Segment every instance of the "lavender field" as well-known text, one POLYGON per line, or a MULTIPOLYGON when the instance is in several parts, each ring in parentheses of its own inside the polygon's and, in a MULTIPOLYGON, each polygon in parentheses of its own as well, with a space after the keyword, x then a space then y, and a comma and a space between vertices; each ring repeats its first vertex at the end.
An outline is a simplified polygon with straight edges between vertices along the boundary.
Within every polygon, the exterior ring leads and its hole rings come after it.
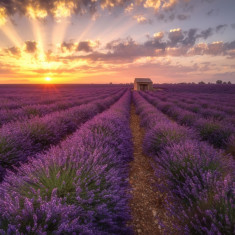
POLYGON ((0 85, 0 234, 148 234, 206 234, 210 235, 235 234, 235 164, 235 85, 222 84, 214 85, 163 84, 155 85, 152 91, 133 91, 132 85, 0 85))

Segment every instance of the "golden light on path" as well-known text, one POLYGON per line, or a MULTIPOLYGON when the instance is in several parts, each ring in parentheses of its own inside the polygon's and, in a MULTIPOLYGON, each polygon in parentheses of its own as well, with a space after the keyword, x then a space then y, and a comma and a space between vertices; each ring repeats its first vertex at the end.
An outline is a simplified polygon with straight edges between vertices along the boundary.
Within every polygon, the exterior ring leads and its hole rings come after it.
POLYGON ((51 78, 50 77, 46 77, 45 80, 47 82, 51 82, 51 78))

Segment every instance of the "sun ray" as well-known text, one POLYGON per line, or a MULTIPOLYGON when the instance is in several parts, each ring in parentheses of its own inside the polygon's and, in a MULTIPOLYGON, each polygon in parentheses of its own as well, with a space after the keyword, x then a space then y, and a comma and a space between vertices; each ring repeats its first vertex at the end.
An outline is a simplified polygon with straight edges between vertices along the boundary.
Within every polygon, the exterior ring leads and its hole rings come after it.
POLYGON ((77 42, 78 42, 85 39, 86 36, 93 27, 95 23, 94 19, 93 21, 92 19, 90 22, 84 30, 79 36, 77 40, 77 42))
POLYGON ((30 19, 30 23, 31 23, 34 36, 36 38, 39 55, 38 56, 40 61, 44 61, 45 60, 44 41, 44 36, 42 32, 43 32, 42 28, 41 23, 38 19, 32 18, 30 19))
POLYGON ((56 24, 53 31, 52 40, 53 49, 55 49, 56 45, 61 44, 63 41, 64 40, 67 29, 71 22, 71 17, 74 12, 74 10, 75 6, 73 1, 69 0, 68 1, 62 0, 64 1, 60 1, 56 2, 53 11, 55 23, 56 24))
POLYGON ((125 33, 129 31, 132 27, 136 25, 136 22, 132 20, 130 21, 129 22, 124 25, 126 26, 120 25, 120 27, 114 29, 110 32, 110 36, 105 38, 104 41, 105 42, 106 42, 117 39, 118 38, 122 38, 125 33))
MULTIPOLYGON (((111 24, 113 25, 111 25, 101 32, 100 34, 96 35, 96 38, 100 40, 101 42, 102 40, 102 43, 108 42, 109 40, 113 38, 112 33, 113 32, 115 32, 116 35, 116 31, 118 27, 119 28, 123 27, 123 23, 121 23, 125 20, 123 20, 124 16, 122 14, 111 24)), ((129 25, 125 27, 124 27, 126 30, 127 31, 130 26, 129 25), (127 27, 127 29, 125 28, 127 27)), ((118 37, 119 38, 123 36, 119 34, 118 35, 117 33, 118 37)), ((121 28, 120 31, 122 31, 121 28)))
POLYGON ((65 18, 64 20, 59 22, 55 22, 55 24, 52 36, 52 40, 53 50, 57 49, 56 48, 56 45, 61 44, 63 42, 67 29, 70 24, 70 20, 69 18, 65 18))
POLYGON ((23 43, 20 37, 16 31, 13 24, 12 23, 10 19, 7 19, 6 23, 0 27, 0 31, 1 29, 2 31, 14 45, 14 46, 19 47, 21 47, 22 43, 23 43))

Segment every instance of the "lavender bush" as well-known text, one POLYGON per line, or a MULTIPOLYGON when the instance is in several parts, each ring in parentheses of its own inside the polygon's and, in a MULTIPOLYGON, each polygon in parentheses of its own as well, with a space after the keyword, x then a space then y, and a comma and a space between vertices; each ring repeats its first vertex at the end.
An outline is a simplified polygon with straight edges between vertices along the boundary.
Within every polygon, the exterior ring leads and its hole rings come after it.
MULTIPOLYGON (((50 147, 50 145, 59 143, 59 141, 67 135, 73 132, 83 123, 100 112, 107 108, 117 100, 123 94, 123 90, 119 93, 105 99, 97 100, 93 102, 76 107, 63 111, 54 113, 40 118, 36 117, 28 121, 18 122, 3 126, 0 130, 0 164, 4 169, 11 168, 21 162, 27 161, 27 156, 33 155, 50 147)), ((3 170, 0 176, 0 181, 2 180, 5 171, 3 170)))
POLYGON ((46 115, 47 114, 58 111, 63 110, 77 106, 83 104, 94 101, 94 98, 98 99, 102 99, 107 97, 108 96, 112 96, 113 92, 107 91, 109 92, 102 91, 102 93, 100 94, 83 94, 85 95, 79 97, 75 97, 72 101, 62 101, 56 102, 52 104, 43 104, 39 105, 39 104, 23 106, 23 107, 16 109, 4 109, 0 110, 0 126, 1 126, 9 122, 20 120, 21 121, 26 120, 32 118, 36 116, 41 117, 46 115))
POLYGON ((212 119, 208 120, 200 119, 195 123, 196 128, 199 132, 202 139, 207 141, 215 147, 220 148, 225 148, 228 144, 229 139, 232 134, 235 133, 235 130, 232 125, 231 125, 213 120, 212 119))
MULTIPOLYGON (((224 120, 229 120, 228 118, 223 120, 224 121, 219 121, 213 118, 207 119, 202 117, 199 113, 195 114, 194 112, 190 112, 181 108, 175 107, 171 104, 173 103, 159 101, 158 98, 151 96, 145 93, 141 93, 141 95, 167 115, 168 115, 172 118, 177 121, 181 124, 191 126, 200 136, 201 140, 207 141, 215 147, 224 149, 228 147, 230 136, 235 133, 235 127, 230 123, 228 123, 224 120)), ((221 119, 218 116, 217 119, 221 119)))
MULTIPOLYGON (((146 129, 147 133, 143 145, 146 151, 155 160, 153 166, 156 176, 164 179, 161 183, 155 186, 160 190, 164 190, 168 195, 165 202, 169 216, 175 223, 174 231, 180 234, 233 234, 235 230, 234 197, 234 163, 229 155, 217 150, 205 143, 198 141, 198 137, 189 129, 181 127, 166 118, 164 123, 162 114, 162 121, 150 128, 146 124, 146 129)), ((150 105, 138 94, 133 95, 136 105, 141 104, 143 108, 146 102, 146 107, 150 105)), ((164 226, 164 221, 158 218, 167 235, 173 231, 168 227, 164 226)), ((141 108, 140 117, 148 116, 148 109, 141 108)), ((156 108, 155 116, 158 116, 159 112, 156 108)))
POLYGON ((145 152, 146 152, 151 155, 157 154, 157 153, 163 149, 168 145, 172 143, 178 143, 183 141, 190 137, 189 130, 183 127, 181 127, 177 126, 177 124, 170 122, 159 122, 157 125, 152 127, 147 133, 144 139, 144 146, 145 152))
POLYGON ((130 234, 131 230, 127 227, 126 223, 130 219, 128 203, 128 164, 132 157, 132 149, 131 136, 129 125, 130 93, 128 92, 115 104, 107 111, 97 116, 85 124, 76 132, 59 146, 53 147, 46 153, 30 160, 30 162, 19 167, 17 173, 9 172, 7 176, 0 186, 0 209, 3 213, 0 216, 0 230, 2 234, 6 233, 63 234, 75 233, 84 234, 130 234))

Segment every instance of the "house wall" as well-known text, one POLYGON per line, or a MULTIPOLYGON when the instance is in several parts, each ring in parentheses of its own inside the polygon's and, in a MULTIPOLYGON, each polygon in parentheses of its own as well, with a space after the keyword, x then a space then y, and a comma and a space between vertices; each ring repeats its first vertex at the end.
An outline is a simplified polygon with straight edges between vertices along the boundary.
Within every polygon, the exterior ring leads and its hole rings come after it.
POLYGON ((152 90, 153 88, 153 84, 148 82, 147 83, 141 82, 143 83, 134 82, 134 90, 139 91, 140 89, 140 84, 147 84, 148 86, 148 90, 152 90))
POLYGON ((134 90, 139 91, 140 89, 140 85, 142 84, 146 84, 148 86, 148 90, 152 90, 153 88, 153 84, 151 83, 134 83, 134 90))
POLYGON ((138 90, 138 85, 135 81, 134 86, 134 90, 138 90))

